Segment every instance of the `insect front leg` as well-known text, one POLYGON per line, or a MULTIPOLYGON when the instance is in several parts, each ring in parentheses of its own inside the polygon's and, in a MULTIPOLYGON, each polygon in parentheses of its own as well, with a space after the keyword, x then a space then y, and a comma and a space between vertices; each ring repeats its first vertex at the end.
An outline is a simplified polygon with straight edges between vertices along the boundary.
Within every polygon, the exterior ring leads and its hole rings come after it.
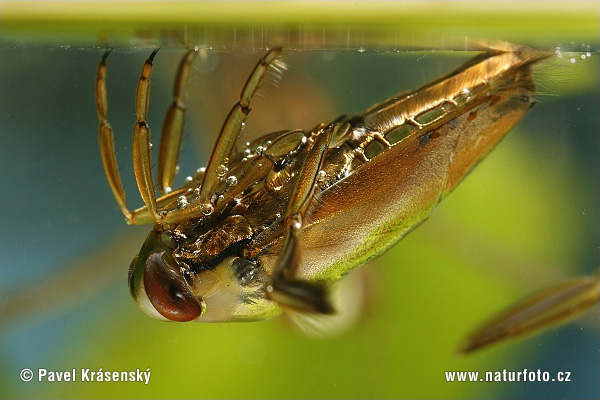
POLYGON ((318 173, 321 168, 324 155, 332 139, 332 130, 331 126, 320 133, 309 150, 299 172, 295 186, 286 209, 284 220, 284 241, 275 268, 270 285, 267 286, 267 296, 278 303, 283 307, 297 311, 330 314, 334 312, 333 308, 327 298, 327 288, 325 282, 316 282, 297 279, 297 271, 301 255, 299 249, 299 234, 301 230, 307 209, 313 196, 318 173))
POLYGON ((219 183, 218 172, 219 168, 225 164, 232 151, 239 136, 243 125, 250 111, 250 102, 265 75, 270 67, 277 69, 283 68, 283 64, 278 65, 276 62, 277 58, 281 52, 281 48, 273 48, 259 61, 246 82, 241 92, 240 99, 231 109, 222 127, 216 143, 207 165, 204 176, 199 197, 201 204, 208 208, 211 208, 210 199, 216 187, 219 183))
POLYGON ((179 67, 174 86, 174 100, 168 110, 164 120, 160 143, 158 165, 158 173, 159 189, 161 194, 170 193, 172 187, 182 140, 182 136, 186 109, 183 100, 183 92, 188 77, 191 64, 196 52, 195 50, 190 50, 182 60, 179 67))
POLYGON ((152 171, 151 153, 150 130, 149 126, 146 120, 146 115, 148 111, 149 105, 150 79, 152 70, 153 60, 158 50, 157 48, 152 53, 143 66, 141 75, 138 84, 136 96, 136 114, 137 120, 134 126, 133 133, 133 142, 132 146, 134 171, 139 191, 144 202, 153 219, 159 224, 162 218, 158 213, 152 171))
POLYGON ((163 223, 170 223, 210 215, 214 210, 214 205, 210 200, 220 182, 219 170, 227 165, 228 159, 232 152, 250 110, 250 102, 269 68, 279 71, 285 68, 284 64, 276 60, 281 52, 282 48, 273 48, 260 60, 248 78, 240 95, 240 99, 231 109, 224 122, 205 170, 200 190, 198 203, 200 207, 191 207, 169 211, 163 218, 163 223))
POLYGON ((113 130, 108 121, 107 116, 108 109, 106 83, 106 75, 107 67, 106 60, 111 50, 107 50, 104 54, 99 64, 96 79, 96 106, 99 123, 99 145, 104 168, 111 189, 118 205, 127 220, 131 223, 132 219, 131 213, 127 207, 125 195, 117 164, 115 151, 113 130))
POLYGON ((113 131, 107 119, 108 106, 107 102, 106 75, 107 66, 106 61, 110 51, 105 52, 98 66, 96 81, 96 105, 99 122, 99 144, 106 176, 114 196, 123 214, 131 224, 141 224, 150 222, 146 218, 139 221, 135 217, 140 213, 149 213, 154 221, 158 222, 162 219, 158 212, 151 167, 150 144, 150 130, 146 120, 146 115, 148 111, 149 99, 150 80, 153 59, 159 49, 155 49, 145 63, 138 84, 136 99, 136 113, 137 119, 133 131, 133 150, 134 170, 139 191, 145 204, 144 208, 132 212, 127 208, 125 195, 116 160, 113 131))

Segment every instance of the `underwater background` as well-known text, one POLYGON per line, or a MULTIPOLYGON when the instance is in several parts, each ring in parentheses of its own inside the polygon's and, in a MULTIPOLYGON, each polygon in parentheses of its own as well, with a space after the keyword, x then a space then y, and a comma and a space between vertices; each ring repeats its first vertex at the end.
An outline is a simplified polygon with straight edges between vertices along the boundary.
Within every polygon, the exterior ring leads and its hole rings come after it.
POLYGON ((512 2, 510 12, 472 2, 387 2, 366 6, 340 2, 314 3, 242 2, 148 3, 57 3, 56 9, 37 2, 2 2, 0 15, 0 263, 2 315, 0 350, 1 398, 520 398, 524 399, 599 398, 600 338, 598 307, 572 323, 462 357, 455 351, 463 337, 485 319, 521 298, 570 277, 597 273, 599 262, 600 103, 598 2, 577 2, 569 8, 537 2, 512 2), (344 114, 360 113, 373 104, 436 79, 475 55, 468 43, 504 40, 552 51, 559 45, 564 55, 537 67, 538 104, 479 166, 433 212, 428 220, 385 254, 357 271, 367 299, 361 318, 346 331, 320 338, 306 336, 283 317, 264 322, 237 324, 178 324, 155 321, 138 310, 127 291, 127 269, 151 227, 127 227, 107 185, 98 150, 94 90, 96 67, 106 47, 114 48, 108 60, 109 119, 115 132, 117 156, 130 207, 141 206, 131 167, 131 133, 134 122, 134 97, 141 66, 154 47, 162 46, 154 62, 149 122, 156 140, 171 94, 173 77, 186 43, 201 46, 186 91, 188 114, 178 182, 204 165, 228 108, 236 101, 244 81, 268 45, 282 44, 288 69, 278 86, 265 84, 254 102, 243 139, 281 129, 308 128, 344 114), (22 382, 18 375, 23 368, 62 371, 85 368, 106 371, 152 370, 149 384, 129 382, 22 382), (446 382, 446 371, 520 371, 570 371, 571 382, 446 382))

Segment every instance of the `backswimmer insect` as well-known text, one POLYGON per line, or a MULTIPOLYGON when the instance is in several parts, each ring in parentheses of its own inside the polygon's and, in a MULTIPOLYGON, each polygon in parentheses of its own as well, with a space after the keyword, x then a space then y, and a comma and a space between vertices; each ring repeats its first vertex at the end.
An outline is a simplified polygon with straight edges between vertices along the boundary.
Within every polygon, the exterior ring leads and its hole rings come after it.
MULTIPOLYGON (((426 219, 432 210, 535 104, 535 90, 531 67, 551 54, 503 43, 490 47, 454 71, 410 93, 393 97, 353 117, 343 116, 308 130, 298 129, 269 133, 238 149, 237 143, 251 107, 251 100, 267 71, 286 69, 279 59, 281 48, 272 48, 257 64, 227 116, 207 164, 180 189, 172 190, 184 123, 183 92, 195 53, 192 49, 183 57, 175 81, 174 100, 167 113, 161 134, 158 162, 158 189, 161 197, 156 197, 150 150, 150 129, 146 121, 149 104, 149 88, 155 50, 145 62, 138 84, 135 109, 137 118, 133 131, 133 157, 136 182, 145 206, 133 211, 128 210, 116 160, 112 131, 107 118, 106 79, 108 51, 100 61, 96 81, 96 105, 99 118, 99 136, 102 159, 109 184, 121 210, 130 224, 155 224, 129 270, 129 289, 138 306, 152 317, 174 321, 224 322, 265 320, 286 312, 325 316, 336 312, 328 294, 330 286, 358 267, 382 253, 426 219)), ((598 301, 598 279, 584 278, 568 286, 559 286, 512 310, 475 333, 464 347, 465 351, 529 331, 565 317, 598 301)))

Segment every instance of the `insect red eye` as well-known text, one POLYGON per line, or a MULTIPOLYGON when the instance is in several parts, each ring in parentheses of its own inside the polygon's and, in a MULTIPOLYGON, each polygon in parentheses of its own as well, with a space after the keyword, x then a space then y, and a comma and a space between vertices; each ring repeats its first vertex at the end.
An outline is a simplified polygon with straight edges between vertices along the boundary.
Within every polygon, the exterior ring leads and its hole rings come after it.
POLYGON ((150 301, 156 310, 164 317, 171 321, 184 322, 193 320, 199 317, 203 311, 203 307, 201 303, 190 291, 183 277, 170 267, 164 259, 165 252, 155 252, 149 255, 145 263, 143 280, 146 293, 150 301))

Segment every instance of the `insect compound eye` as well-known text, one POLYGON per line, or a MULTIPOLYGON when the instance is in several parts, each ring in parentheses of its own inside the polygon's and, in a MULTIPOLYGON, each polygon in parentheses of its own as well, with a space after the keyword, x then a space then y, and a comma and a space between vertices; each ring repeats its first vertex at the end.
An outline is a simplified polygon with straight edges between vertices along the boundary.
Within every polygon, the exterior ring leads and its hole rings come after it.
POLYGON ((197 299, 190 290, 183 276, 173 269, 165 259, 167 255, 164 251, 152 252, 145 261, 143 281, 146 294, 153 307, 165 318, 172 321, 183 322, 190 321, 195 319, 202 315, 204 308, 202 302, 197 299))

